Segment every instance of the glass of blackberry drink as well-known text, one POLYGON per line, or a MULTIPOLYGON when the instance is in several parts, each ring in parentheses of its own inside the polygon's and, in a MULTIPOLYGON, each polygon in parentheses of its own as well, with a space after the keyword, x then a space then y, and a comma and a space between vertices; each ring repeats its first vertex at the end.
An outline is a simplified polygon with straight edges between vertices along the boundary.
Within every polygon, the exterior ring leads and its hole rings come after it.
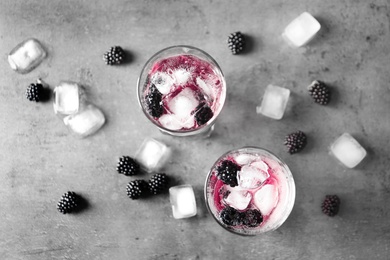
POLYGON ((226 93, 226 83, 222 72, 216 61, 209 55, 205 52, 195 47, 181 45, 166 48, 153 55, 146 63, 142 70, 137 82, 138 100, 141 107, 144 113, 149 120, 163 132, 175 136, 189 136, 201 134, 206 136, 210 135, 214 127, 215 121, 221 111, 225 101, 226 93))
POLYGON ((221 226, 227 230, 240 235, 255 235, 275 230, 283 224, 291 212, 295 201, 295 183, 291 172, 286 164, 276 156, 270 152, 264 149, 256 147, 244 147, 224 153, 213 165, 206 179, 204 192, 207 208, 214 218, 221 226))

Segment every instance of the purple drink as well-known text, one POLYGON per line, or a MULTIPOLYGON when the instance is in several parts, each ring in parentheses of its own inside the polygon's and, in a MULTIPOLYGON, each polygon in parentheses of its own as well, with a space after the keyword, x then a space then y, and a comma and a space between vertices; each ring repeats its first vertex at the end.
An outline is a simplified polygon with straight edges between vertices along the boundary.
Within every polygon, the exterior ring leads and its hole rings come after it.
POLYGON ((252 147, 245 147, 240 149, 231 151, 221 156, 214 164, 207 177, 205 187, 205 195, 206 203, 210 212, 218 223, 227 230, 242 235, 254 235, 277 229, 288 217, 293 207, 295 199, 295 184, 291 173, 288 167, 278 158, 264 149, 252 147))
POLYGON ((198 49, 187 46, 175 46, 163 50, 156 54, 148 61, 143 70, 138 82, 138 95, 140 104, 146 116, 162 131, 177 136, 186 136, 209 132, 213 127, 214 123, 224 104, 226 93, 226 87, 223 75, 216 62, 206 53, 198 49))

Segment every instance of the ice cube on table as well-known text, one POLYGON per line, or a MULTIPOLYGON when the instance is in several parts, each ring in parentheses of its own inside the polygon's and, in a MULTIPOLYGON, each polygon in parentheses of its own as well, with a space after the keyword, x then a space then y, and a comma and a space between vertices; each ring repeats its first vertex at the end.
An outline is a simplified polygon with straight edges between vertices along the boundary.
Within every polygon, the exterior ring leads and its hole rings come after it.
POLYGON ((69 115, 77 113, 79 110, 83 94, 82 88, 78 84, 73 82, 64 81, 54 88, 54 100, 53 105, 55 113, 58 114, 69 115))
POLYGON ((282 118, 284 114, 290 94, 290 90, 282 87, 271 85, 267 86, 260 106, 256 107, 256 112, 265 116, 278 120, 282 118))
POLYGON ((93 105, 88 105, 82 110, 74 114, 66 116, 63 120, 66 125, 75 133, 83 137, 85 137, 94 133, 102 127, 105 123, 105 119, 104 115, 101 110, 93 105))
POLYGON ((160 93, 164 94, 164 95, 169 93, 173 87, 174 81, 172 77, 169 74, 161 72, 156 72, 151 78, 151 83, 154 84, 159 91, 160 93))
POLYGON ((184 88, 180 93, 175 96, 169 101, 167 105, 169 110, 175 117, 177 121, 181 123, 183 127, 189 128, 193 126, 195 122, 195 120, 192 112, 199 106, 199 102, 195 96, 195 93, 189 88, 184 88))
POLYGON ((268 184, 266 184, 257 191, 254 195, 254 202, 255 206, 259 209, 263 216, 264 215, 269 215, 273 210, 277 204, 279 197, 278 189, 274 185, 268 184))
POLYGON ((367 153, 365 149, 348 133, 344 133, 338 138, 333 143, 330 148, 331 153, 342 163, 349 168, 354 168, 366 157, 367 153))
POLYGON ((244 165, 238 173, 237 175, 238 183, 241 188, 248 189, 254 189, 260 187, 260 186, 269 176, 268 172, 262 170, 252 165, 244 165))
POLYGON ((193 189, 191 185, 180 185, 169 188, 169 192, 170 202, 172 207, 173 217, 176 219, 188 218, 196 215, 197 211, 195 195, 193 189))
POLYGON ((300 47, 304 45, 310 41, 316 34, 320 30, 321 26, 319 22, 310 14, 308 12, 304 12, 290 23, 285 29, 282 35, 285 40, 291 45, 295 47, 300 47))
POLYGON ((226 203, 230 206, 237 209, 238 210, 243 210, 247 208, 252 198, 252 196, 250 192, 243 190, 239 188, 235 187, 230 189, 226 198, 224 198, 225 203, 226 203))
POLYGON ((149 173, 157 171, 161 169, 169 159, 171 153, 171 149, 163 143, 152 138, 146 138, 140 146, 135 156, 136 161, 140 163, 143 168, 149 173))
POLYGON ((39 65, 46 56, 46 52, 38 40, 32 38, 26 40, 19 44, 12 50, 8 56, 8 61, 12 69, 20 73, 26 73, 30 71, 39 65))

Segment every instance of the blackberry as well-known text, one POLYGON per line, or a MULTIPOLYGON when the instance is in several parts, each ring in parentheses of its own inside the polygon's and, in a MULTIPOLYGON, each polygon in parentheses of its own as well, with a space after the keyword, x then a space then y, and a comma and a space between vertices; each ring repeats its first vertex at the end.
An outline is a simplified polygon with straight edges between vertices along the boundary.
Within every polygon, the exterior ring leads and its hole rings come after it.
POLYGON ((70 213, 75 210, 78 206, 79 201, 79 197, 75 192, 69 191, 65 193, 64 193, 57 204, 57 207, 58 211, 64 214, 70 213))
POLYGON ((249 227, 255 227, 259 226, 262 222, 263 221, 263 217, 260 211, 255 209, 250 209, 244 212, 245 215, 243 219, 243 224, 249 227))
POLYGON ((309 93, 316 103, 320 104, 321 105, 326 105, 329 103, 331 95, 329 87, 324 84, 323 82, 315 80, 309 85, 308 89, 309 93))
POLYGON ((152 84, 150 88, 149 93, 146 97, 145 99, 146 99, 147 110, 150 115, 154 117, 159 118, 163 113, 162 99, 162 95, 154 84, 152 84))
POLYGON ((151 194, 155 195, 163 192, 167 187, 167 177, 165 173, 156 173, 158 174, 154 174, 149 181, 149 190, 151 194))
POLYGON ((297 131, 299 132, 292 133, 286 136, 284 144, 287 146, 287 149, 290 154, 293 154, 299 152, 305 147, 307 142, 307 138, 305 134, 301 131, 297 131))
POLYGON ((217 174, 218 178, 222 180, 224 183, 229 185, 233 187, 238 185, 237 180, 237 172, 241 170, 241 167, 233 162, 228 160, 223 160, 225 161, 222 161, 221 165, 217 167, 217 174))
POLYGON ((226 206, 220 213, 220 217, 223 223, 229 226, 234 226, 241 225, 243 220, 243 214, 234 208, 229 206, 226 206))
POLYGON ((42 84, 38 83, 32 83, 27 87, 25 95, 28 100, 38 102, 42 99, 44 93, 44 89, 42 84))
POLYGON ((229 48, 234 55, 237 54, 241 53, 244 50, 245 46, 245 38, 243 34, 240 33, 242 32, 234 32, 236 33, 231 33, 228 37, 227 43, 229 48))
POLYGON ((119 46, 114 46, 112 47, 111 47, 109 51, 108 51, 103 55, 103 59, 107 65, 121 64, 124 59, 124 54, 125 56, 123 49, 119 46))
POLYGON ((140 170, 140 165, 132 158, 128 156, 123 156, 119 158, 119 160, 116 169, 118 173, 130 176, 134 175, 139 174, 140 170))
POLYGON ((146 181, 142 180, 136 180, 129 182, 127 185, 127 193, 128 197, 134 200, 139 198, 144 197, 148 194, 148 184, 146 181))
POLYGON ((195 119, 198 125, 203 125, 207 123, 213 116, 213 112, 210 107, 206 106, 203 106, 197 111, 195 115, 195 119))
POLYGON ((321 206, 322 210, 323 213, 327 215, 332 217, 336 215, 338 213, 340 204, 341 202, 338 196, 336 195, 326 195, 324 200, 321 206))

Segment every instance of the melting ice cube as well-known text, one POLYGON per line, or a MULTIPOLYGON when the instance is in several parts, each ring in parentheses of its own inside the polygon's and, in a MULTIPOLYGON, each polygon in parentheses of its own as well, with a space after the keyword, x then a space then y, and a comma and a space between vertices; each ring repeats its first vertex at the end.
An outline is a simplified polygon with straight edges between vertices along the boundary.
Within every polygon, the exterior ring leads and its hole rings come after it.
POLYGON ((256 108, 257 113, 261 113, 265 116, 275 119, 281 119, 283 116, 286 108, 290 93, 290 90, 282 87, 272 85, 268 85, 266 88, 261 105, 261 106, 256 108))
POLYGON ((169 188, 170 201, 172 208, 173 216, 175 219, 179 219, 191 217, 197 215, 197 210, 195 197, 193 189, 191 185, 181 185, 177 186, 169 188))
POLYGON ((185 84, 191 77, 191 73, 188 71, 184 69, 175 69, 177 70, 173 70, 173 77, 175 80, 176 84, 181 85, 185 84))
POLYGON ((240 165, 244 165, 249 164, 256 159, 256 156, 255 155, 247 154, 240 154, 235 157, 235 161, 240 165))
POLYGON ((94 133, 102 127, 105 122, 105 118, 103 114, 100 109, 93 105, 88 105, 82 110, 74 114, 66 116, 63 120, 66 125, 75 133, 79 135, 84 137, 90 135, 94 133))
POLYGON ((310 14, 306 12, 304 12, 290 23, 285 29, 282 35, 285 40, 290 44, 296 47, 302 46, 311 40, 320 29, 321 27, 320 23, 310 14))
POLYGON ((233 189, 229 189, 229 192, 227 196, 224 200, 228 205, 235 208, 239 210, 243 210, 247 208, 252 198, 252 196, 250 192, 236 188, 231 188, 233 189))
POLYGON ((348 168, 353 168, 359 164, 363 160, 367 154, 366 150, 348 133, 344 133, 331 145, 330 150, 334 156, 348 168))
POLYGON ((78 84, 71 82, 62 82, 57 86, 55 87, 54 92, 54 101, 53 105, 55 113, 57 114, 70 115, 78 112, 83 94, 83 90, 78 84))
POLYGON ((252 165, 244 165, 238 173, 237 177, 238 181, 240 187, 246 189, 251 189, 258 188, 269 176, 268 172, 262 170, 252 165))
POLYGON ((160 170, 168 160, 170 155, 170 148, 163 143, 156 140, 152 138, 146 138, 141 145, 136 153, 135 158, 143 167, 146 171, 151 172, 160 170))
POLYGON ((177 119, 173 114, 164 114, 166 115, 162 115, 159 119, 160 124, 165 128, 172 130, 180 130, 183 126, 183 124, 179 121, 177 119))
POLYGON ((151 78, 151 83, 153 83, 159 91, 160 93, 164 94, 168 94, 171 90, 173 86, 174 82, 173 78, 168 74, 166 73, 160 72, 156 72, 151 78))
POLYGON ((176 118, 178 120, 177 121, 181 122, 183 126, 189 128, 193 126, 195 122, 192 112, 196 109, 200 102, 196 99, 195 94, 190 88, 185 88, 168 102, 168 108, 176 118))
POLYGON ((275 207, 278 201, 278 197, 279 197, 278 191, 276 187, 270 184, 266 184, 257 191, 254 196, 254 202, 255 206, 259 209, 263 216, 264 215, 269 215, 275 207))
POLYGON ((214 100, 215 96, 215 94, 211 85, 207 84, 206 82, 199 77, 197 77, 196 80, 197 85, 201 88, 207 100, 207 101, 212 102, 214 100))
POLYGON ((26 73, 30 71, 40 64, 45 57, 46 57, 46 53, 44 49, 37 39, 28 39, 17 45, 13 50, 12 50, 8 56, 8 61, 12 69, 18 72, 22 73, 26 73))

